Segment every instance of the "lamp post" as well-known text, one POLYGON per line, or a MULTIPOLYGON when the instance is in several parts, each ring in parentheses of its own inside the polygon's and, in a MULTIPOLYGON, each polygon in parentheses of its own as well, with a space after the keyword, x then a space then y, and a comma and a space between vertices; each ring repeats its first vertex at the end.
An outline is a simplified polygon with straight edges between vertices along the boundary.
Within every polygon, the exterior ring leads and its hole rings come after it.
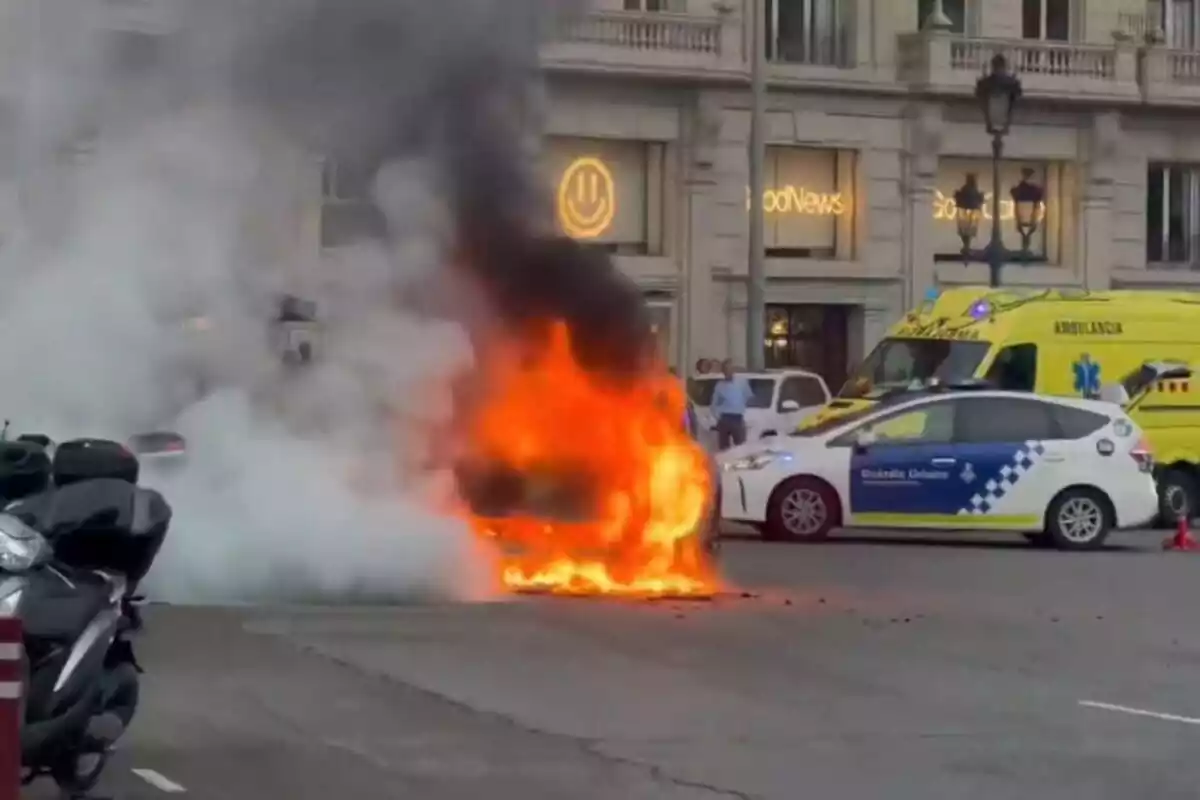
POLYGON ((980 262, 988 264, 990 287, 1000 287, 1003 267, 1007 261, 1028 261, 1030 242, 1040 223, 1043 209, 1044 190, 1032 182, 1033 170, 1027 168, 1022 171, 1022 181, 1010 191, 1017 229, 1022 241, 1020 250, 1010 250, 1004 245, 1001 233, 1000 169, 1004 140, 1010 129, 1014 107, 1022 92, 1021 82, 1009 71, 1007 59, 998 52, 991 60, 990 71, 979 79, 976 85, 976 96, 982 107, 986 128, 992 139, 992 192, 990 198, 991 229, 989 243, 981 250, 973 250, 970 244, 978 233, 979 222, 984 213, 985 195, 980 191, 974 174, 968 175, 965 184, 955 194, 957 231, 963 244, 962 255, 964 264, 980 262))
POLYGON ((751 99, 749 165, 749 182, 750 198, 748 244, 746 367, 753 371, 763 370, 765 360, 765 292, 766 288, 764 230, 766 94, 766 0, 751 0, 752 17, 751 58, 751 99))

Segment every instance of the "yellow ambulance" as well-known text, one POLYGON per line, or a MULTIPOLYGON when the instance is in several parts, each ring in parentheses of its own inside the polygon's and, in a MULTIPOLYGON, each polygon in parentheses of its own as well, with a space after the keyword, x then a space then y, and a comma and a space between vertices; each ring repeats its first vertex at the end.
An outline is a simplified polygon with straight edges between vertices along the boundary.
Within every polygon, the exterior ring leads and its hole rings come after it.
POLYGON ((922 304, 896 323, 823 411, 805 421, 803 428, 858 410, 893 393, 921 388, 933 383, 961 383, 977 379, 997 388, 1062 396, 1102 397, 1123 403, 1147 435, 1157 461, 1163 522, 1171 524, 1182 514, 1200 514, 1200 381, 1191 380, 1191 365, 1200 363, 1200 293, 1149 291, 1090 292, 1066 289, 996 289, 967 287, 929 293, 922 304))

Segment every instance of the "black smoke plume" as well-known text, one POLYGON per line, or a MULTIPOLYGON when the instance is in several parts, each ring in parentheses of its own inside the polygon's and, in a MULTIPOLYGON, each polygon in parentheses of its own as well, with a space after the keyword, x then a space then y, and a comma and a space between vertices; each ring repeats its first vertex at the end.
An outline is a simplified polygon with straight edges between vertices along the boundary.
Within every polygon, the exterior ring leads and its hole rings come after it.
MULTIPOLYGON (((603 255, 546 233, 546 191, 522 139, 536 124, 537 43, 556 21, 577 11, 572 0, 214 0, 137 4, 138 9, 181 11, 162 34, 121 33, 99 23, 108 2, 82 14, 78 0, 36 0, 1 7, 14 103, 0 112, 0 372, 5 416, 26 431, 119 438, 165 425, 189 438, 188 467, 162 486, 177 511, 175 528, 151 574, 163 596, 176 601, 234 601, 439 591, 461 596, 473 573, 494 575, 460 518, 444 512, 455 491, 453 474, 416 467, 425 431, 445 425, 447 372, 470 371, 470 348, 459 329, 394 303, 412 283, 454 287, 454 265, 468 273, 507 328, 534 330, 552 316, 569 321, 584 361, 619 373, 637 365, 646 331, 639 296, 603 255), (313 153, 377 176, 374 188, 385 234, 319 263, 307 234, 316 194, 313 153), (305 369, 285 369, 267 329, 279 293, 293 290, 316 302, 323 329, 305 369), (413 422, 417 435, 380 436, 397 414, 413 422)), ((491 319, 457 294, 449 305, 486 346, 491 319)))
POLYGON ((544 30, 573 10, 569 4, 515 0, 453 4, 473 16, 470 29, 494 31, 487 39, 455 29, 455 37, 432 36, 427 20, 439 4, 377 0, 327 0, 267 36, 239 62, 236 86, 252 106, 269 109, 313 148, 369 174, 418 154, 435 153, 455 227, 451 261, 474 277, 507 329, 538 336, 550 319, 567 323, 578 358, 584 365, 604 373, 627 374, 644 366, 652 346, 644 303, 636 287, 616 269, 607 255, 546 231, 544 182, 523 152, 523 139, 538 117, 531 89, 540 79, 536 47, 544 30), (404 79, 414 73, 428 76, 423 82, 404 79))

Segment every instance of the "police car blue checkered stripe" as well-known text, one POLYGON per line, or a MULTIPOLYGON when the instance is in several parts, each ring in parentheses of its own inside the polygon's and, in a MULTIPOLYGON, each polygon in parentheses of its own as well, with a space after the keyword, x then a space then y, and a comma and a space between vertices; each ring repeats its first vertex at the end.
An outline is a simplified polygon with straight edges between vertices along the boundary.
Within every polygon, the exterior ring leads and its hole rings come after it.
POLYGON ((973 496, 967 505, 959 509, 957 514, 977 516, 987 514, 1041 459, 1045 452, 1044 442, 1030 440, 1017 450, 1009 464, 1002 467, 997 477, 988 480, 981 490, 973 496))

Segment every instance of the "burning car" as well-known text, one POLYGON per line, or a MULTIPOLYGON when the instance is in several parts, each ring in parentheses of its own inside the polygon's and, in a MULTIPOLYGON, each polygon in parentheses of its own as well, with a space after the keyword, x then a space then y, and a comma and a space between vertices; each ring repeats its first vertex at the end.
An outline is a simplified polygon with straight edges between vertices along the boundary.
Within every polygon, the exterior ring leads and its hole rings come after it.
MULTIPOLYGON (((548 522, 552 520, 559 523, 586 523, 603 514, 604 500, 597 487, 604 485, 582 465, 573 470, 558 464, 546 463, 542 468, 526 472, 503 464, 465 461, 458 465, 456 471, 461 491, 473 514, 494 528, 503 527, 503 520, 529 515, 548 522)), ((717 556, 720 546, 720 494, 719 467, 711 454, 707 454, 707 467, 712 483, 712 495, 707 504, 705 514, 695 533, 695 543, 711 556, 717 556)), ((683 428, 689 438, 698 443, 702 434, 689 400, 683 428)))
POLYGON ((665 370, 649 370, 622 381, 585 369, 575 357, 565 325, 556 325, 543 348, 519 358, 492 357, 483 364, 491 396, 469 416, 466 445, 456 471, 471 520, 480 533, 497 541, 505 551, 504 583, 513 590, 573 594, 707 596, 719 587, 713 558, 718 544, 719 484, 713 459, 698 442, 681 382, 665 370))

